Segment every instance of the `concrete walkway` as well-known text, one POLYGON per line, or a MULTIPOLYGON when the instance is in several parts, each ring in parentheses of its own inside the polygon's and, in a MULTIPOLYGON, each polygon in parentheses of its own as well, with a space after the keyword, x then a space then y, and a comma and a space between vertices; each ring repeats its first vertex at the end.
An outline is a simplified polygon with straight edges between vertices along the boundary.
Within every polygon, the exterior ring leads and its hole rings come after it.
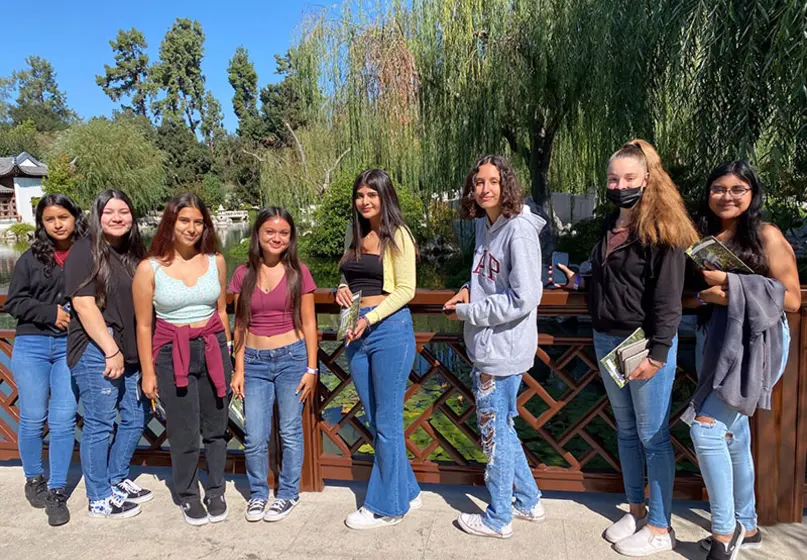
MULTIPOLYGON (((223 523, 196 528, 185 524, 165 482, 170 478, 170 469, 139 469, 134 472, 137 483, 154 491, 155 500, 143 505, 143 513, 135 518, 117 521, 90 519, 86 514, 87 503, 83 483, 79 482, 69 502, 73 520, 61 528, 49 528, 44 511, 30 508, 23 495, 24 476, 20 467, 0 465, 0 560, 83 559, 275 559, 433 559, 548 560, 577 559, 592 560, 620 558, 600 536, 606 526, 622 514, 621 496, 604 494, 549 493, 543 498, 549 519, 539 525, 514 520, 514 536, 508 540, 487 539, 465 535, 454 525, 458 510, 481 511, 486 494, 485 488, 424 485, 423 509, 411 513, 399 526, 363 532, 349 531, 342 519, 362 501, 362 484, 330 484, 324 492, 303 494, 301 503, 288 519, 276 524, 246 522, 243 516, 248 491, 245 476, 229 477, 227 495, 231 516, 223 523)), ((654 557, 660 559, 704 559, 705 555, 696 542, 707 535, 708 517, 704 504, 699 502, 675 502, 673 522, 680 542, 676 551, 654 557)), ((742 552, 740 559, 807 559, 807 524, 795 524, 763 529, 764 549, 742 552)), ((73 471, 71 481, 78 481, 80 473, 73 471)))

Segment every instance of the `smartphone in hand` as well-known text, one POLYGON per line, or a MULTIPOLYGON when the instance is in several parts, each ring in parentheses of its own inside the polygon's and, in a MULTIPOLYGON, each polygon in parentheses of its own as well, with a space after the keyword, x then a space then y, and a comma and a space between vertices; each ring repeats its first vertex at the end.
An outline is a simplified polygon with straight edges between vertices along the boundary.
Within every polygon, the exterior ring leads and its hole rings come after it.
POLYGON ((561 264, 568 268, 569 264, 569 255, 565 252, 556 252, 558 251, 552 253, 552 265, 553 283, 560 285, 565 285, 568 281, 568 277, 563 271, 558 268, 558 264, 561 264))

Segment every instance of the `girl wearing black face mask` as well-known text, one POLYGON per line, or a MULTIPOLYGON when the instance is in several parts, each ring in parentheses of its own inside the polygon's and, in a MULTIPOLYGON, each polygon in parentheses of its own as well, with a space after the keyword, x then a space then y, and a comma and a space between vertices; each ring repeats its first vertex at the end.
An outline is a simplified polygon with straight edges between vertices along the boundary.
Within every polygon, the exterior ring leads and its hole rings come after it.
POLYGON ((680 193, 664 169, 656 150, 644 140, 633 140, 618 150, 609 160, 607 198, 619 209, 605 220, 602 237, 591 254, 592 276, 584 280, 565 267, 560 267, 569 277, 567 286, 574 289, 587 288, 594 332, 594 343, 598 362, 641 326, 648 340, 648 354, 632 372, 626 372, 629 381, 621 388, 604 369, 602 379, 616 419, 619 454, 630 512, 606 530, 604 538, 615 544, 616 551, 627 556, 647 556, 674 548, 676 543, 670 524, 672 492, 675 467, 673 449, 668 429, 671 393, 676 367, 677 331, 682 311, 681 300, 685 267, 685 249, 699 238, 685 208, 680 193), (645 468, 649 486, 649 507, 645 505, 645 468))

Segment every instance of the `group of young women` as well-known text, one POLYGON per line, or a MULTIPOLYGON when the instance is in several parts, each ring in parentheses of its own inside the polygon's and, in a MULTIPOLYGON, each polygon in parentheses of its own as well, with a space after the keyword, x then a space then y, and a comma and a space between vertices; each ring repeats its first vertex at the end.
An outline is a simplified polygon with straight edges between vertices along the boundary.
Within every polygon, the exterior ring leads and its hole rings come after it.
MULTIPOLYGON (((69 521, 64 488, 73 445, 77 401, 85 408, 80 458, 92 517, 124 518, 136 515, 153 494, 130 480, 128 467, 154 402, 162 404, 171 448, 173 489, 188 524, 199 525, 227 518, 224 475, 229 393, 244 399, 246 419, 245 455, 251 494, 245 513, 247 521, 281 521, 297 506, 303 453, 302 408, 317 385, 317 330, 312 275, 298 257, 296 227, 290 213, 274 206, 260 211, 251 233, 248 262, 236 269, 228 287, 235 296, 235 326, 232 335, 226 311, 227 273, 208 210, 198 196, 189 193, 170 200, 148 251, 142 242, 128 196, 110 189, 95 199, 88 223, 76 205, 64 195, 48 195, 38 203, 36 241, 16 266, 6 307, 19 321, 12 362, 20 393, 19 446, 26 478, 25 495, 34 507, 46 507, 51 526, 69 521), (277 492, 270 502, 267 446, 276 402, 283 461, 277 492), (50 478, 46 481, 41 460, 44 421, 50 426, 50 478), (206 478, 202 500, 198 477, 200 437, 205 447, 206 478)), ((689 218, 680 195, 651 144, 636 139, 620 148, 609 160, 607 197, 618 210, 604 222, 602 238, 591 254, 592 273, 585 278, 564 266, 568 289, 588 290, 597 358, 601 359, 640 326, 646 331, 649 352, 622 389, 604 370, 602 377, 616 419, 620 460, 630 511, 605 531, 604 537, 626 556, 646 556, 676 547, 670 516, 675 461, 668 426, 685 281, 701 306, 697 351, 709 357, 709 342, 724 325, 715 309, 730 304, 735 275, 712 270, 688 272, 684 249, 704 235, 715 235, 758 274, 782 287, 774 317, 781 332, 780 353, 764 391, 768 393, 785 368, 789 336, 783 313, 800 307, 799 287, 794 252, 777 228, 761 222, 763 187, 747 162, 732 162, 713 171, 706 184, 697 228, 689 218), (645 501, 645 470, 650 502, 645 501)), ((513 424, 522 375, 533 366, 537 344, 536 309, 542 297, 540 233, 546 222, 528 208, 511 165, 499 156, 485 156, 467 174, 461 198, 460 216, 475 220, 476 244, 469 282, 443 306, 447 317, 463 321, 482 447, 487 459, 485 481, 492 499, 483 514, 460 514, 457 524, 469 534, 502 538, 512 536, 512 518, 536 522, 546 517, 540 493, 513 424)), ((373 440, 375 455, 364 504, 344 520, 352 530, 397 525, 410 510, 422 507, 420 489, 406 455, 403 415, 406 382, 416 354, 412 318, 406 306, 415 294, 418 247, 403 217, 391 179, 379 168, 360 173, 353 186, 353 209, 340 266, 343 277, 334 299, 347 308, 360 290, 360 319, 347 336, 346 358, 373 440)), ((710 560, 735 559, 740 548, 762 544, 756 524, 748 410, 732 408, 708 387, 697 401, 692 433, 712 508, 713 536, 703 542, 710 560)))

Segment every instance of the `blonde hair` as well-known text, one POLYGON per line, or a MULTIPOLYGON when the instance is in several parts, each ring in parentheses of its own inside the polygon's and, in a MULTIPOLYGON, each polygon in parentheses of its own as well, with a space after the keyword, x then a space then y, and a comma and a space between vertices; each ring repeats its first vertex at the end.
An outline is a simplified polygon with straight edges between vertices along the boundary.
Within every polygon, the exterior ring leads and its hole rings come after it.
POLYGON ((635 208, 631 228, 643 245, 664 245, 683 248, 689 247, 699 239, 697 231, 686 209, 679 190, 663 167, 658 153, 651 144, 641 139, 634 139, 624 145, 612 155, 608 162, 618 158, 632 158, 644 165, 648 174, 647 185, 639 202, 635 208))

